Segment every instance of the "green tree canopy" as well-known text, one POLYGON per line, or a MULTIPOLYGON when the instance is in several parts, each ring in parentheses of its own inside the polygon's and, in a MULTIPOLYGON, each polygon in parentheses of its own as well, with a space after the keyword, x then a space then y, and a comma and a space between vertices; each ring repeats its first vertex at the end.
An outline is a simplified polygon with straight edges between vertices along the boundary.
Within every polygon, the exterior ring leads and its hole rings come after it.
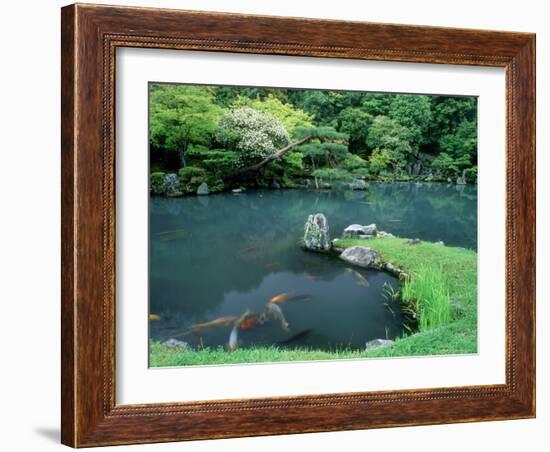
POLYGON ((389 112, 389 117, 409 130, 409 143, 415 156, 420 147, 427 142, 427 136, 426 132, 431 121, 431 104, 428 96, 406 95, 399 95, 394 97, 390 105, 389 112))
POLYGON ((196 86, 161 84, 151 84, 150 89, 150 142, 156 148, 162 148, 171 152, 178 152, 183 166, 185 166, 185 153, 190 144, 207 144, 216 128, 218 120, 222 112, 221 108, 214 103, 214 94, 212 88, 196 86))
POLYGON ((389 159, 389 162, 395 170, 402 170, 407 163, 410 157, 415 155, 414 149, 411 145, 411 141, 412 135, 409 129, 400 124, 396 121, 386 116, 377 116, 374 120, 368 132, 367 143, 371 149, 377 149, 385 152, 389 159))
POLYGON ((369 128, 374 120, 373 116, 361 108, 357 107, 347 107, 340 112, 338 116, 338 125, 341 132, 348 134, 349 138, 349 149, 351 152, 358 153, 364 151, 369 128))

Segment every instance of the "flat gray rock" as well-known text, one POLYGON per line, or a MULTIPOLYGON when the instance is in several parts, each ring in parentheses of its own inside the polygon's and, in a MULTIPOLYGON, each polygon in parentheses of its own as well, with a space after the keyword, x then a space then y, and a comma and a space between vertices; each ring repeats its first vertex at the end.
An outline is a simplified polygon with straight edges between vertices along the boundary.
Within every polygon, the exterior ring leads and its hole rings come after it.
POLYGON ((386 339, 382 339, 378 338, 367 342, 365 344, 365 350, 371 350, 377 348, 386 347, 390 346, 395 343, 394 342, 394 341, 386 339))
POLYGON ((360 267, 367 268, 374 268, 376 269, 380 267, 380 255, 376 250, 369 248, 361 246, 354 246, 344 250, 339 257, 343 260, 351 264, 356 265, 360 267))
POLYGON ((343 238, 366 238, 373 237, 377 235, 377 228, 376 224, 364 225, 356 224, 352 224, 347 227, 343 232, 343 238))
POLYGON ((171 338, 162 343, 164 344, 163 345, 170 348, 183 348, 188 350, 192 348, 190 346, 187 342, 178 340, 173 338, 171 338))

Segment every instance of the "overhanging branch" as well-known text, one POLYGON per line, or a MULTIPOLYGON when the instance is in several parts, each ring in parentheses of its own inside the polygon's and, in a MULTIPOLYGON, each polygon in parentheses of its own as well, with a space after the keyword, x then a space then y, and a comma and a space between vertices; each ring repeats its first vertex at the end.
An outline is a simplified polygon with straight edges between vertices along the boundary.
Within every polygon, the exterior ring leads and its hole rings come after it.
POLYGON ((280 158, 286 153, 295 147, 300 145, 314 138, 314 135, 310 135, 301 139, 288 144, 288 145, 278 150, 258 163, 244 168, 239 171, 241 173, 253 171, 258 171, 272 161, 280 158))

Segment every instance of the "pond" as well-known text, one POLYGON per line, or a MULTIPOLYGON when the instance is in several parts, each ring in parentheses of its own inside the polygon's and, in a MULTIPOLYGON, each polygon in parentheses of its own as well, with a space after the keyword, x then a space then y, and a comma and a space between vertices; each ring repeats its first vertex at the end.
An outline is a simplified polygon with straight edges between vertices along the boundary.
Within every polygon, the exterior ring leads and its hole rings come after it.
POLYGON ((262 325, 252 323, 238 332, 240 346, 275 345, 282 347, 308 347, 326 350, 342 348, 363 349, 366 341, 378 338, 393 339, 404 332, 399 308, 384 294, 388 286, 398 290, 399 281, 388 273, 351 267, 337 258, 304 251, 299 246, 308 214, 322 212, 327 216, 332 238, 341 236, 343 229, 351 223, 377 224, 378 228, 399 236, 431 241, 444 241, 446 245, 477 249, 477 188, 473 186, 449 186, 442 184, 372 184, 368 192, 348 192, 293 190, 248 191, 240 194, 226 193, 200 197, 168 198, 150 198, 150 312, 161 316, 159 321, 150 321, 150 338, 161 340, 176 337, 196 347, 205 346, 216 347, 228 344, 231 325, 190 331, 190 326, 225 317, 239 316, 247 310, 258 315, 264 312, 268 301, 281 294, 287 299, 278 303, 288 324, 287 330, 280 320, 273 319, 262 325))

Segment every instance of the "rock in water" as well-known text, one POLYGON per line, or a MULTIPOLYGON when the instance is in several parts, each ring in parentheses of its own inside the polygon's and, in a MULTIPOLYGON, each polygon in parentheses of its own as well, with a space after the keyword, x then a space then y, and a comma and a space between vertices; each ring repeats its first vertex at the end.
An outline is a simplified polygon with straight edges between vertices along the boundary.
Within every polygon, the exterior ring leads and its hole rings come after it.
POLYGON ((352 190, 366 190, 368 189, 368 185, 366 181, 362 179, 357 179, 355 180, 349 184, 349 188, 352 190))
POLYGON ((365 268, 379 268, 381 264, 380 263, 380 257, 379 253, 375 250, 370 248, 359 246, 354 246, 344 250, 339 257, 343 260, 351 264, 359 266, 365 268))
POLYGON ((206 182, 204 182, 200 184, 197 190, 197 195, 207 195, 209 194, 209 190, 208 186, 206 182))
POLYGON ((304 242, 304 246, 307 250, 325 252, 330 250, 331 246, 328 223, 326 217, 321 212, 313 215, 309 215, 308 219, 305 225, 305 231, 303 240, 304 242))
POLYGON ((395 341, 384 339, 375 339, 365 343, 365 350, 369 350, 381 347, 387 347, 393 344, 394 342, 395 341))
POLYGON ((373 237, 377 235, 377 228, 376 224, 371 224, 366 226, 358 224, 352 224, 345 229, 343 233, 343 238, 369 238, 373 237))

